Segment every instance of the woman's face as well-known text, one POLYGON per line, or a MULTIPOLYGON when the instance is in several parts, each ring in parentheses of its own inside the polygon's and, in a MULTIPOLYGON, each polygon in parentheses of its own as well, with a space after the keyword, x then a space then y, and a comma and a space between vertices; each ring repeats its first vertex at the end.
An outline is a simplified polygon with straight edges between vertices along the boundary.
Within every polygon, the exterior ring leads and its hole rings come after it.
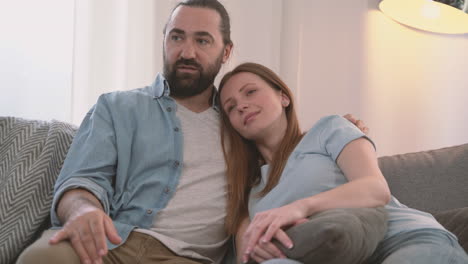
POLYGON ((220 97, 221 106, 228 117, 230 122, 234 129, 240 133, 244 137, 251 140, 263 139, 272 132, 279 131, 284 131, 284 128, 287 124, 284 108, 289 104, 289 98, 280 91, 274 89, 266 82, 255 74, 247 72, 242 72, 234 75, 226 82, 221 92, 220 97))

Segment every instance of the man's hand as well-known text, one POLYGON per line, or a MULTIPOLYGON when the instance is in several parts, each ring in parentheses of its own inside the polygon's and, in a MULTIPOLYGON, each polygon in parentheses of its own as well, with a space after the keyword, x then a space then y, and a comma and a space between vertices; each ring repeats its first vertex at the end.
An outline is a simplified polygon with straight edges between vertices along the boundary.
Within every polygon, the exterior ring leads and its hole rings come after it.
POLYGON ((106 236, 112 244, 119 244, 121 240, 116 230, 110 217, 106 215, 97 199, 90 193, 84 190, 71 190, 64 194, 58 206, 57 212, 62 223, 65 223, 63 228, 54 235, 48 242, 53 245, 65 240, 69 240, 73 248, 80 258, 81 262, 87 264, 96 263, 102 263, 102 257, 107 254, 106 236))
POLYGON ((368 135, 369 133, 369 129, 362 120, 360 120, 356 118, 351 114, 347 114, 343 116, 345 118, 352 123, 361 130, 364 134, 368 135))

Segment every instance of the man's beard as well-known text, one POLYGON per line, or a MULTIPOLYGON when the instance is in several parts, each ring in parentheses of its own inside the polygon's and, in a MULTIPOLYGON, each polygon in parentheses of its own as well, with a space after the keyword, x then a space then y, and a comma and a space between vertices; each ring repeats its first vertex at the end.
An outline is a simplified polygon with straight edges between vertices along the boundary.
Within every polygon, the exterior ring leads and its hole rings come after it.
POLYGON ((193 59, 184 59, 182 58, 176 61, 173 65, 169 65, 165 55, 164 58, 164 67, 163 69, 164 75, 169 84, 171 96, 179 98, 188 98, 200 94, 210 87, 211 87, 217 74, 218 74, 222 64, 222 52, 213 64, 208 65, 205 72, 201 65, 193 59), (184 65, 197 68, 198 72, 194 74, 190 73, 177 73, 177 66, 184 65))

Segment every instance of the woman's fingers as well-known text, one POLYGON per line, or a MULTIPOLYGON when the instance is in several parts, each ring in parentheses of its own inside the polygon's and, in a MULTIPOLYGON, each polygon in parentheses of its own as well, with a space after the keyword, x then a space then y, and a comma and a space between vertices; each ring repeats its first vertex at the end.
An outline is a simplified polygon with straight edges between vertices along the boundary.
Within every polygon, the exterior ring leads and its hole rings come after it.
POLYGON ((275 233, 274 238, 277 240, 285 247, 289 249, 293 248, 294 245, 293 242, 285 232, 281 229, 280 229, 275 233))
POLYGON ((267 225, 263 223, 267 223, 260 217, 256 216, 250 224, 246 231, 244 235, 244 241, 247 241, 246 247, 244 253, 247 257, 251 254, 254 247, 257 243, 268 225, 267 225))
POLYGON ((275 258, 286 258, 286 257, 273 243, 269 242, 265 243, 260 243, 255 246, 252 253, 251 254, 251 258, 260 263, 267 260, 275 258))

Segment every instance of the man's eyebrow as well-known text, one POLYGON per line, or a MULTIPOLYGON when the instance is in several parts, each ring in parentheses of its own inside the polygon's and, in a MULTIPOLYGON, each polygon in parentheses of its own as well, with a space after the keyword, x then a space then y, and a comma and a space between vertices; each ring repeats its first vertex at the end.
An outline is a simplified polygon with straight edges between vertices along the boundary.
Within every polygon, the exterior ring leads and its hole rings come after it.
POLYGON ((185 31, 181 29, 177 28, 174 28, 170 30, 169 35, 170 33, 185 34, 185 31))
POLYGON ((199 37, 208 37, 212 40, 214 40, 214 38, 209 32, 203 31, 199 31, 195 32, 195 35, 199 37))
MULTIPOLYGON (((194 33, 195 36, 202 37, 208 37, 212 40, 214 40, 214 37, 209 32, 203 31, 198 31, 194 33)), ((178 28, 174 28, 170 30, 169 33, 169 34, 173 33, 186 35, 185 34, 187 33, 183 30, 178 28)))

